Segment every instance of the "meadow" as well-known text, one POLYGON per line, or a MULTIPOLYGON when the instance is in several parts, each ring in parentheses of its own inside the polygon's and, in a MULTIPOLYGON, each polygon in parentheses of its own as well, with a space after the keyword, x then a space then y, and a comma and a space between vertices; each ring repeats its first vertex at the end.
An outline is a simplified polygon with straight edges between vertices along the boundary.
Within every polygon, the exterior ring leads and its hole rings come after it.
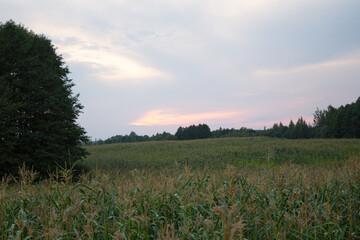
POLYGON ((61 169, 48 179, 36 182, 36 173, 25 169, 20 169, 20 179, 2 178, 0 188, 0 239, 268 239, 360 239, 360 139, 324 139, 292 140, 265 138, 236 138, 115 144, 86 147, 90 154, 82 164, 91 170, 75 181, 70 169, 61 169))

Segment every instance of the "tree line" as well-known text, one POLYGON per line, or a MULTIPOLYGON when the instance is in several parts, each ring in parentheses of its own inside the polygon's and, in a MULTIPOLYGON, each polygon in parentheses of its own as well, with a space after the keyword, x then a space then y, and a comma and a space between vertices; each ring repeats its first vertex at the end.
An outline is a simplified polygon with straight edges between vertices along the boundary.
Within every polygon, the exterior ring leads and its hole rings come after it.
POLYGON ((316 109, 312 124, 308 123, 300 117, 295 125, 293 121, 292 120, 288 126, 284 126, 281 122, 278 124, 274 124, 272 128, 263 131, 258 133, 264 136, 295 139, 296 138, 360 138, 360 96, 354 103, 343 105, 338 108, 329 105, 327 109, 323 110, 316 109))
POLYGON ((356 102, 335 108, 330 105, 326 110, 321 110, 317 109, 314 115, 314 136, 322 138, 360 138, 360 96, 356 102))
POLYGON ((172 140, 176 140, 176 137, 170 133, 164 131, 163 133, 158 133, 155 135, 150 136, 146 135, 142 136, 141 135, 137 135, 133 130, 129 135, 116 135, 106 139, 107 140, 97 139, 88 142, 87 145, 100 145, 104 144, 121 143, 136 142, 155 141, 172 140))
POLYGON ((262 136, 278 138, 297 139, 320 138, 360 138, 360 97, 355 102, 336 108, 330 105, 327 109, 323 110, 316 109, 314 116, 313 123, 308 123, 300 116, 296 122, 290 120, 289 125, 284 125, 282 122, 276 123, 270 128, 261 130, 256 130, 249 128, 243 127, 239 129, 220 128, 216 130, 211 131, 207 124, 192 125, 185 127, 180 126, 174 135, 165 131, 151 136, 146 135, 140 136, 133 132, 128 135, 117 135, 104 140, 100 140, 91 141, 87 144, 94 145, 127 142, 161 141, 166 140, 188 140, 210 138, 241 137, 247 137, 262 136))

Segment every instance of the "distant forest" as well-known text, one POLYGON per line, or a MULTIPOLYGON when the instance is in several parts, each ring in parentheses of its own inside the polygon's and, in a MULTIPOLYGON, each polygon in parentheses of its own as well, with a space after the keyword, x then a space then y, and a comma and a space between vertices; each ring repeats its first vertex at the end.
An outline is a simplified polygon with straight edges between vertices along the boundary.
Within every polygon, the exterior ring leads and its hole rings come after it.
POLYGON ((207 124, 192 125, 187 127, 179 127, 175 135, 165 132, 150 136, 146 135, 140 136, 133 132, 126 136, 119 135, 113 136, 105 140, 98 140, 90 141, 86 144, 92 145, 96 145, 116 143, 153 141, 174 140, 186 140, 212 138, 239 137, 244 137, 263 136, 280 138, 295 139, 322 138, 360 138, 360 96, 356 102, 336 108, 330 105, 327 109, 323 110, 316 109, 314 116, 313 123, 307 123, 301 116, 295 123, 291 120, 288 126, 284 125, 280 122, 274 124, 271 128, 260 130, 256 130, 243 127, 239 129, 220 128, 216 130, 211 131, 207 124))

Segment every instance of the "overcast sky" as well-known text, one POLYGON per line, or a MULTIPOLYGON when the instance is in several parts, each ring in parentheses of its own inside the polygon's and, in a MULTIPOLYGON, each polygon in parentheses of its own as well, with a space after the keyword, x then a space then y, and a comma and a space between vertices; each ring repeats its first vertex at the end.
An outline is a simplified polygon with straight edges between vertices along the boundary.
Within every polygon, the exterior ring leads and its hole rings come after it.
POLYGON ((213 129, 220 127, 248 127, 261 130, 264 126, 270 127, 276 122, 288 123, 290 119, 296 120, 301 116, 310 121, 316 108, 325 109, 330 104, 335 107, 356 101, 360 94, 360 0, 190 0, 105 0, 99 1, 61 0, 0 0, 0 21, 3 23, 11 19, 36 33, 46 35, 62 55, 71 72, 70 76, 76 85, 73 90, 80 95, 80 102, 86 107, 78 120, 92 138, 106 138, 119 134, 124 135, 134 131, 140 135, 168 131, 174 134, 178 127, 193 124, 206 123, 213 129))

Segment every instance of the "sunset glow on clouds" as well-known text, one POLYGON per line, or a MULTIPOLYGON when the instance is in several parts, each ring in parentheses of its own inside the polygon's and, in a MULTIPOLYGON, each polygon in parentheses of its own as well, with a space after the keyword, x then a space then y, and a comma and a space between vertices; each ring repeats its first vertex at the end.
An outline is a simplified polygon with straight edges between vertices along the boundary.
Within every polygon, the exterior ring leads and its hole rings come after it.
POLYGON ((141 55, 128 52, 121 46, 115 44, 108 39, 103 37, 95 36, 91 33, 87 32, 83 29, 79 30, 72 27, 66 28, 53 27, 34 25, 38 27, 38 31, 44 32, 57 43, 58 52, 62 55, 67 63, 73 62, 87 64, 96 70, 96 73, 91 75, 100 80, 110 83, 122 82, 125 80, 129 80, 135 82, 162 80, 168 78, 169 74, 148 65, 126 55, 137 55, 137 57, 141 59, 141 55))
POLYGON ((78 122, 92 137, 105 139, 118 134, 124 135, 134 131, 140 135, 166 131, 174 133, 179 126, 204 123, 214 129, 219 127, 234 128, 247 127, 258 129, 271 126, 281 120, 285 125, 291 118, 295 122, 300 115, 307 120, 311 118, 316 108, 325 109, 331 104, 335 107, 355 101, 359 97, 360 81, 360 23, 360 0, 333 0, 329 1, 313 0, 292 1, 282 0, 208 0, 178 1, 158 0, 136 1, 124 0, 120 1, 108 0, 99 1, 63 0, 42 1, 32 0, 1 0, 0 23, 11 19, 38 34, 43 34, 49 38, 71 72, 69 76, 74 82, 74 94, 80 93, 79 99, 84 108, 78 122))
POLYGON ((112 53, 106 50, 102 49, 89 49, 77 45, 73 46, 64 46, 60 48, 67 56, 65 60, 69 62, 80 62, 90 64, 94 68, 99 70, 94 76, 100 79, 110 82, 114 82, 121 81, 125 79, 136 80, 140 80, 166 78, 168 75, 158 70, 142 64, 141 63, 126 57, 119 55, 121 54, 112 53))
POLYGON ((153 110, 148 112, 142 117, 131 123, 131 125, 153 126, 160 125, 171 125, 196 124, 206 122, 211 122, 214 120, 224 120, 235 117, 241 115, 241 112, 211 112, 191 114, 180 114, 174 111, 158 110, 153 110))
POLYGON ((263 77, 263 78, 271 76, 277 76, 289 74, 300 74, 312 72, 316 71, 320 72, 327 72, 350 68, 356 68, 360 70, 360 53, 357 51, 349 57, 328 61, 317 63, 306 65, 288 69, 276 70, 259 70, 255 71, 253 75, 256 77, 263 77))

